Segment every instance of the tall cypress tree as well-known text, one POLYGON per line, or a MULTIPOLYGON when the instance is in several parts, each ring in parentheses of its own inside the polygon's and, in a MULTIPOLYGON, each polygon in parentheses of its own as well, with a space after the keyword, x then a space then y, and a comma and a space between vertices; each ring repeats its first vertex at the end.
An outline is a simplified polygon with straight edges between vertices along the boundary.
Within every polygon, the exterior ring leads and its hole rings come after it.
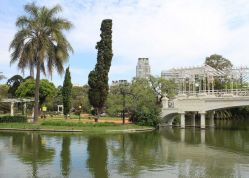
POLYGON ((71 104, 72 88, 71 77, 69 69, 69 66, 66 70, 63 86, 62 90, 63 102, 63 112, 67 119, 67 115, 69 114, 71 108, 71 104))
POLYGON ((109 88, 108 83, 108 75, 110 68, 113 55, 112 50, 112 20, 110 19, 106 19, 102 21, 102 22, 100 30, 101 30, 101 34, 100 35, 101 39, 98 43, 97 41, 96 49, 98 50, 97 55, 97 63, 95 66, 94 70, 92 70, 89 74, 88 78, 89 90, 88 95, 90 103, 94 108, 98 116, 102 110, 104 105, 107 98, 109 88))

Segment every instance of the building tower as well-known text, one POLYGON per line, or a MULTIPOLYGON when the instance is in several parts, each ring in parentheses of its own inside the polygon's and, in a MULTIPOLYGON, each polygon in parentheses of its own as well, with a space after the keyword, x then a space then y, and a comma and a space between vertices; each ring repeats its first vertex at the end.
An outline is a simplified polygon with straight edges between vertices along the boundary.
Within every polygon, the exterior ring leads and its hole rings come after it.
POLYGON ((136 77, 139 78, 145 78, 150 76, 150 70, 149 59, 147 58, 138 58, 138 62, 136 68, 136 77))

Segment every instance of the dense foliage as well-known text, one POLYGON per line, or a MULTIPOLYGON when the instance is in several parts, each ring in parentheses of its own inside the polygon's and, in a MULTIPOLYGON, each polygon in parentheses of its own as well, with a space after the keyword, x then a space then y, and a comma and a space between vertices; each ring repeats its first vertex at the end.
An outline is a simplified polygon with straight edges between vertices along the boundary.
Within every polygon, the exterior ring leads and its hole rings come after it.
POLYGON ((81 106, 81 112, 90 113, 91 111, 91 106, 89 102, 88 95, 89 86, 87 85, 83 85, 85 86, 73 86, 72 91, 72 106, 75 110, 79 109, 79 106, 81 106))
POLYGON ((23 116, 0 116, 0 123, 4 123, 17 122, 27 122, 27 117, 23 116))
POLYGON ((130 91, 133 99, 132 100, 132 106, 133 106, 130 110, 131 114, 130 119, 135 123, 143 125, 154 126, 158 125, 160 120, 160 116, 161 106, 157 104, 157 96, 154 91, 148 79, 134 79, 132 82, 130 91))
POLYGON ((143 125, 156 126, 160 121, 161 102, 163 96, 172 97, 175 95, 176 86, 174 82, 163 79, 160 77, 152 77, 147 79, 134 78, 131 84, 128 83, 124 85, 123 84, 115 85, 111 86, 106 105, 106 108, 109 115, 116 116, 121 116, 123 109, 125 110, 126 116, 127 114, 132 122, 143 125), (124 109, 124 105, 125 103, 125 107, 124 109))
POLYGON ((97 57, 97 64, 95 65, 95 69, 90 72, 88 78, 88 82, 89 88, 88 95, 90 103, 94 108, 98 116, 102 110, 107 98, 109 88, 108 83, 108 75, 110 68, 113 55, 112 50, 112 20, 108 19, 102 21, 101 28, 101 40, 97 43, 96 48, 98 50, 97 57))
MULTIPOLYGON (((57 90, 52 82, 47 81, 49 80, 44 79, 42 81, 41 79, 40 87, 39 92, 40 90, 39 101, 40 105, 44 104, 47 98, 53 98, 56 96, 57 92, 57 90)), ((35 82, 33 79, 29 79, 25 81, 21 83, 21 84, 16 91, 16 96, 19 97, 23 98, 28 97, 34 97, 35 93, 35 82)))
POLYGON ((66 117, 66 119, 68 114, 69 114, 71 107, 72 91, 71 75, 69 70, 69 66, 66 70, 65 77, 62 89, 63 103, 63 113, 66 117))
POLYGON ((53 70, 56 69, 59 74, 62 74, 64 71, 63 65, 67 60, 69 56, 69 51, 73 51, 71 46, 62 32, 64 30, 68 30, 73 26, 70 22, 65 19, 58 17, 57 14, 63 9, 58 5, 51 8, 48 8, 44 6, 38 6, 34 3, 32 3, 25 5, 24 9, 27 14, 26 16, 21 16, 17 19, 16 24, 18 31, 15 36, 10 45, 10 49, 12 50, 11 59, 11 64, 18 61, 18 68, 24 71, 24 69, 28 68, 32 71, 35 66, 36 68, 35 97, 35 106, 34 119, 37 120, 39 112, 39 103, 40 73, 43 72, 46 76, 46 73, 52 75, 53 70))
POLYGON ((0 98, 7 98, 8 96, 8 94, 9 86, 5 84, 1 85, 0 86, 0 98))
POLYGON ((138 125, 149 126, 157 127, 160 122, 160 112, 159 107, 158 109, 152 110, 151 110, 148 112, 146 112, 139 110, 132 112, 131 117, 130 115, 130 119, 133 123, 137 123, 138 125))

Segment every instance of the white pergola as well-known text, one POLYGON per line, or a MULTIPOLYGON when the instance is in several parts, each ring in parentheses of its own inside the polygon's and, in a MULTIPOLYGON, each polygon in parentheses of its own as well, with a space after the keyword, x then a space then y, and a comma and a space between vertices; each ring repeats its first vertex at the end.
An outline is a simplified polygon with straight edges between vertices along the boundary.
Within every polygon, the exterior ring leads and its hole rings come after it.
POLYGON ((190 93, 199 91, 212 92, 214 91, 214 78, 217 77, 222 77, 226 75, 227 74, 223 71, 217 70, 206 64, 202 66, 193 67, 179 68, 175 68, 163 71, 162 70, 161 76, 167 79, 170 79, 175 81, 179 86, 179 92, 183 92, 182 93, 186 92, 190 93))
POLYGON ((0 102, 5 103, 10 103, 10 108, 11 114, 10 112, 11 116, 14 116, 14 104, 17 103, 22 103, 24 104, 23 107, 24 105, 23 110, 26 115, 26 111, 27 103, 30 102, 34 102, 34 99, 17 98, 16 98, 9 98, 5 99, 2 99, 0 102))

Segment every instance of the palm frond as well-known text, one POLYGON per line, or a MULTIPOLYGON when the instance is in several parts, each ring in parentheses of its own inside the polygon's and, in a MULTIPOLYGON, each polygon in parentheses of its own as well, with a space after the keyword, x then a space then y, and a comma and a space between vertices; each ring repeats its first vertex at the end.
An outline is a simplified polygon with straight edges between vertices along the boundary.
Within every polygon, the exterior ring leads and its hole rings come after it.
POLYGON ((39 7, 33 2, 34 3, 30 3, 24 6, 24 10, 29 14, 35 18, 37 18, 39 15, 39 7))

